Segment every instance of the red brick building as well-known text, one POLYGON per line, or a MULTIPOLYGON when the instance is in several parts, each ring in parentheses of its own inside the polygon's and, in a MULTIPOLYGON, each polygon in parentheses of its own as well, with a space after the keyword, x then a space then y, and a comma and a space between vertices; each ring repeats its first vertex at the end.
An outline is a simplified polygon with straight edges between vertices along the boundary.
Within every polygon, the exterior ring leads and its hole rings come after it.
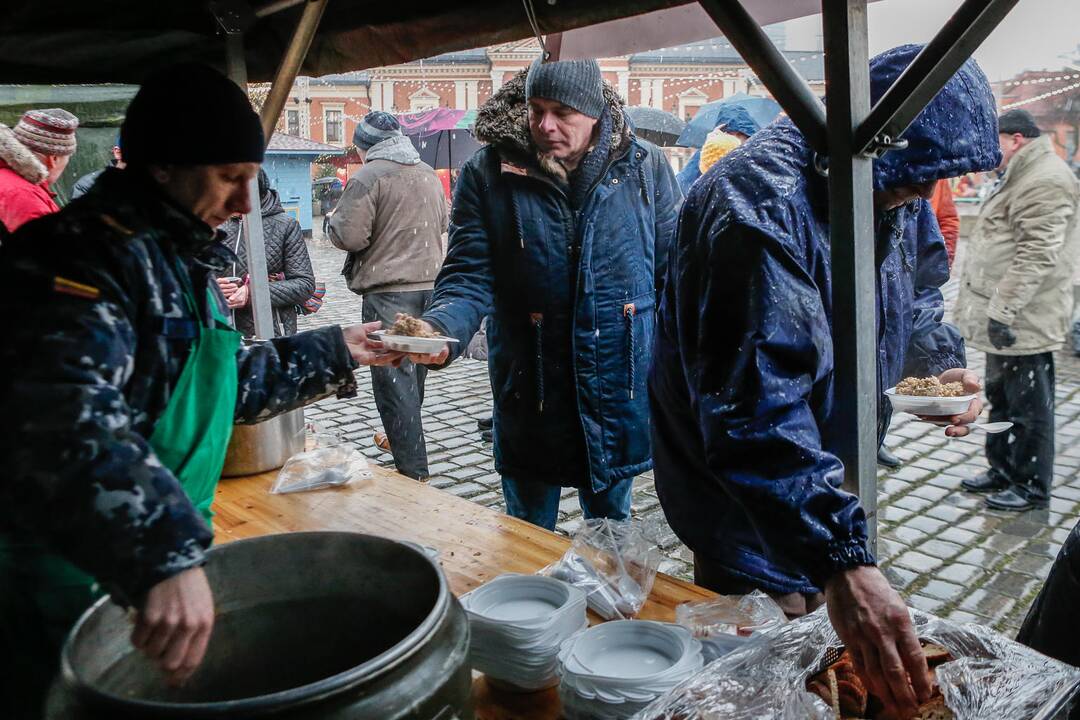
MULTIPOLYGON (((372 108, 401 114, 439 107, 474 110, 540 54, 539 46, 534 39, 487 48, 446 54, 431 59, 369 70, 297 80, 283 114, 280 131, 333 145, 349 145, 357 121, 372 108)), ((604 78, 619 90, 628 105, 644 105, 663 109, 689 119, 701 105, 738 92, 768 94, 747 65, 722 37, 677 47, 599 60, 604 78)), ((784 52, 792 64, 805 76, 819 95, 824 93, 823 57, 819 51, 784 52)), ((777 47, 783 47, 783 30, 772 30, 777 47)))
POLYGON ((1002 111, 1016 107, 1025 109, 1033 115, 1041 130, 1050 136, 1059 155, 1075 168, 1080 168, 1080 68, 1074 67, 1059 71, 1028 71, 995 86, 999 107, 1002 111))

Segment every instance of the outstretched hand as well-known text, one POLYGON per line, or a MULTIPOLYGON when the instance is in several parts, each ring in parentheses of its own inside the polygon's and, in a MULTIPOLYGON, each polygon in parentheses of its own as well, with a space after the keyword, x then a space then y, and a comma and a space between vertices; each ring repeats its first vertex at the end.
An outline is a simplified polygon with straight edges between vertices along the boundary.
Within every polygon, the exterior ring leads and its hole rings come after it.
POLYGON ((961 382, 965 394, 976 395, 964 413, 951 416, 918 416, 922 419, 946 427, 945 434, 950 437, 964 437, 971 432, 966 426, 976 422, 983 409, 983 403, 978 394, 982 389, 981 383, 978 375, 972 371, 965 368, 954 368, 946 371, 939 376, 939 381, 943 384, 954 382, 961 382))
POLYGON ((342 328, 345 342, 354 360, 359 364, 371 366, 399 365, 404 355, 403 353, 385 350, 381 342, 368 337, 368 333, 380 330, 383 325, 378 320, 368 323, 351 325, 342 328))

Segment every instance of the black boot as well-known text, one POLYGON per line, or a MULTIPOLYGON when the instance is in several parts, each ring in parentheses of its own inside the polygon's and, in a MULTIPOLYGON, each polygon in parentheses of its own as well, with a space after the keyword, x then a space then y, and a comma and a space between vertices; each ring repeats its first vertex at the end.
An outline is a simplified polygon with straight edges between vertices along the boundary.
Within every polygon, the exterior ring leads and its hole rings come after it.
POLYGON ((977 493, 992 493, 1007 490, 1010 484, 1006 481, 1000 480, 989 472, 982 473, 973 478, 965 479, 961 482, 962 488, 967 491, 977 493))
POLYGON ((478 430, 483 431, 490 431, 493 426, 493 417, 489 415, 489 416, 477 419, 478 430))
POLYGON ((1030 499, 1024 494, 1012 488, 1009 488, 988 496, 986 502, 987 506, 996 510, 1012 511, 1019 512, 1038 507, 1038 504, 1030 499))
POLYGON ((895 468, 900 467, 902 463, 901 460, 889 451, 884 446, 880 446, 878 451, 877 458, 877 463, 881 466, 888 468, 895 468))

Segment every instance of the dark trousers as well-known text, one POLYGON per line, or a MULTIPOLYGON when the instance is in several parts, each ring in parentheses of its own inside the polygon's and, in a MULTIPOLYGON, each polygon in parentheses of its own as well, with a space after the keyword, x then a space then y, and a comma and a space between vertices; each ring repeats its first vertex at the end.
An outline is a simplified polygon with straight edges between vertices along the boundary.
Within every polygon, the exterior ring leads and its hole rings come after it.
MULTIPOLYGON (((1072 531, 1064 543, 1044 585, 1029 611, 1017 637, 1017 641, 1051 657, 1075 666, 1080 665, 1080 616, 1077 611, 1080 601, 1080 523, 1072 531)), ((1070 716, 1071 720, 1080 720, 1080 706, 1076 706, 1070 716)))
MULTIPOLYGON (((371 367, 373 394, 391 449, 397 471, 416 480, 428 477, 428 461, 421 417, 427 368, 404 360, 399 367, 371 367)), ((433 296, 431 291, 368 293, 363 297, 362 318, 364 322, 379 320, 388 328, 394 321, 396 313, 406 313, 415 317, 421 316, 433 296)))
MULTIPOLYGON (((555 530, 558 514, 562 487, 537 480, 516 479, 503 475, 502 486, 508 514, 549 530, 555 530)), ((579 488, 578 499, 585 518, 605 518, 624 521, 630 517, 633 477, 616 482, 604 491, 595 492, 590 488, 579 488)))
POLYGON ((1019 356, 988 354, 986 366, 986 396, 991 405, 990 422, 1011 421, 1015 425, 1008 432, 987 435, 986 450, 992 476, 1001 481, 1008 482, 1017 493, 1039 504, 1048 502, 1053 479, 1055 378, 1053 353, 1019 356))

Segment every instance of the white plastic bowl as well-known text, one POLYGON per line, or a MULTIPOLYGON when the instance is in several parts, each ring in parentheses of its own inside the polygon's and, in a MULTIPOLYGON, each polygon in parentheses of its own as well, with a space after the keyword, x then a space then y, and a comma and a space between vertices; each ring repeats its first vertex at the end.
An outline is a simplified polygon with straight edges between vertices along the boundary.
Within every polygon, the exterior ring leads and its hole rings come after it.
POLYGON ((571 652, 576 665, 588 675, 621 679, 646 678, 663 673, 676 666, 683 657, 687 649, 685 642, 674 629, 660 624, 646 621, 614 621, 593 627, 583 633, 574 645, 571 652))
POLYGON ((972 400, 976 398, 975 394, 953 397, 932 397, 905 395, 898 394, 895 387, 887 389, 885 393, 896 412, 905 412, 917 415, 932 416, 949 416, 961 414, 966 412, 972 400))

